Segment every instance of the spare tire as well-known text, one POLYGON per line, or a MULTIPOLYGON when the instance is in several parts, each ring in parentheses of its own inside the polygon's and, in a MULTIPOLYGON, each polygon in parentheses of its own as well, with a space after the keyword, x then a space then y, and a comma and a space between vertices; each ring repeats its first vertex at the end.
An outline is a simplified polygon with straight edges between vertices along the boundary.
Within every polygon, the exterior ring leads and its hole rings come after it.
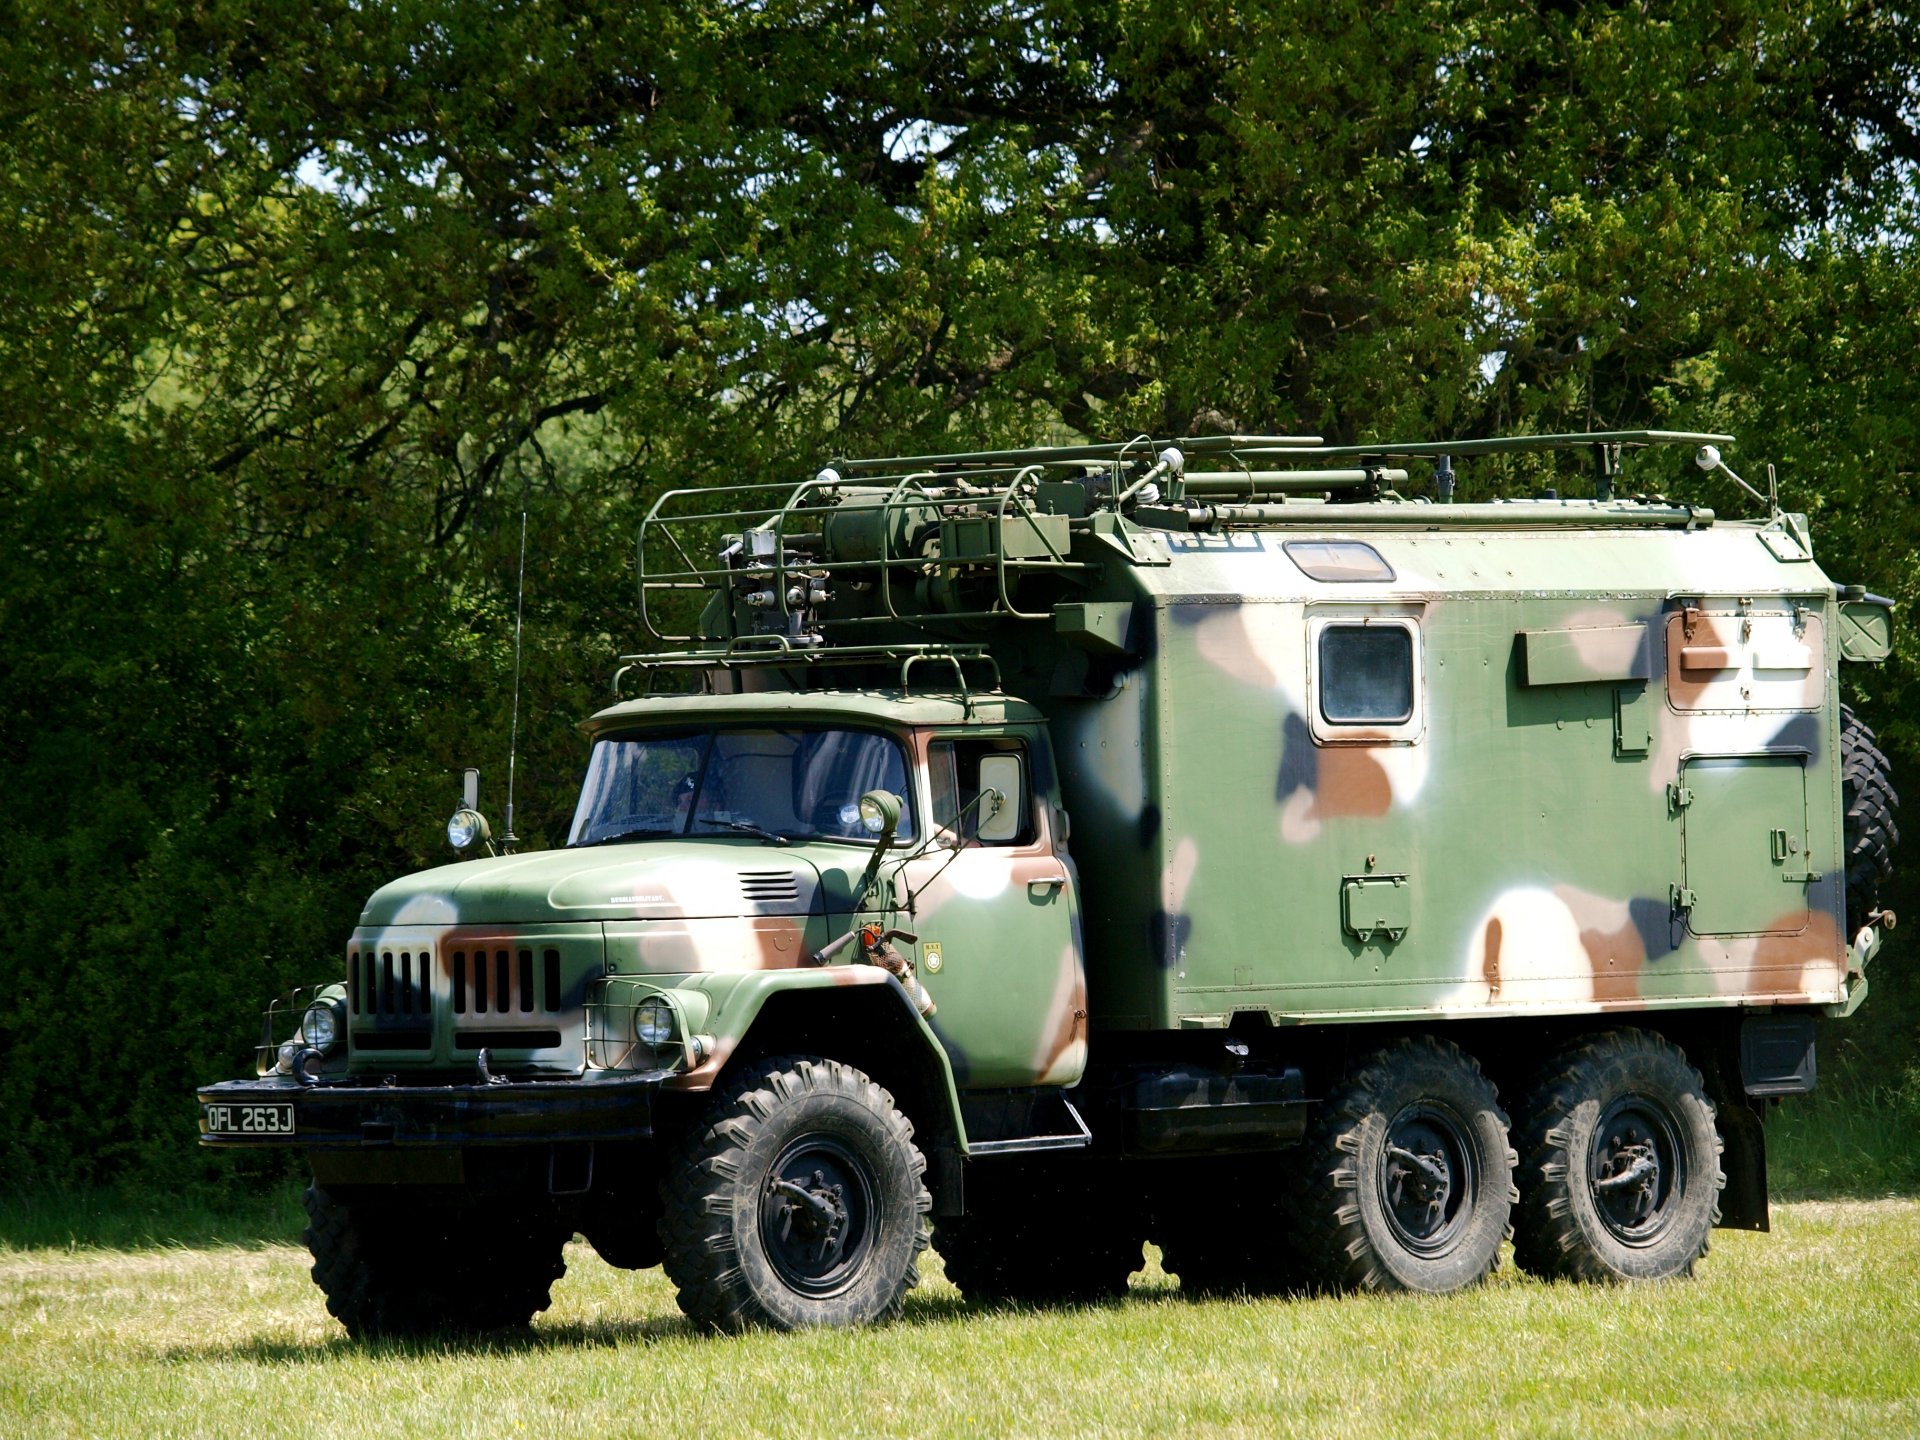
POLYGON ((1894 817, 1899 799, 1891 784, 1889 763, 1876 744, 1874 733, 1843 703, 1841 736, 1842 790, 1844 821, 1846 907, 1849 932, 1859 929, 1878 905, 1881 887, 1892 870, 1892 849, 1899 839, 1894 817))

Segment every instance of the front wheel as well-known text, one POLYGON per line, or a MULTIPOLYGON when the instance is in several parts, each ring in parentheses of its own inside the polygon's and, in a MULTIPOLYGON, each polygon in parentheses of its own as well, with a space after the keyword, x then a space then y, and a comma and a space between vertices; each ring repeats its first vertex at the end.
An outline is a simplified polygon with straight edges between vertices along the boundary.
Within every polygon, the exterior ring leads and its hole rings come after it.
POLYGON ((912 1140, 912 1128, 885 1090, 860 1071, 833 1061, 790 1058, 757 1064, 716 1097, 708 1116, 688 1137, 681 1158, 662 1186, 664 1263, 684 1313, 699 1323, 730 1331, 761 1324, 776 1329, 859 1325, 895 1316, 916 1279, 919 1254, 926 1246, 930 1198, 923 1181, 926 1162, 912 1140))
POLYGON ((343 1203, 323 1187, 311 1186, 304 1196, 309 1222, 304 1238, 314 1260, 310 1275, 325 1293, 328 1311, 356 1338, 409 1338, 439 1333, 470 1334, 523 1325, 549 1305, 551 1285, 565 1273, 563 1250, 569 1232, 540 1200, 494 1206, 413 1204, 394 1200, 343 1203))
POLYGON ((1512 1206, 1514 1158, 1494 1088, 1467 1054, 1449 1042, 1422 1035, 1388 1047, 1359 1063, 1334 1087, 1302 1145, 1302 1167, 1293 1197, 1293 1238, 1306 1276, 1325 1288, 1446 1293, 1479 1281, 1494 1269, 1512 1206))
POLYGON ((1695 1260, 1706 1253, 1724 1179, 1719 1162, 1722 1145, 1700 1075, 1676 1046, 1650 1033, 1630 1029, 1600 1033, 1574 1045, 1545 1068, 1522 1107, 1522 1200, 1515 1236, 1516 1262, 1536 1276, 1594 1281, 1658 1279, 1690 1273, 1695 1260))

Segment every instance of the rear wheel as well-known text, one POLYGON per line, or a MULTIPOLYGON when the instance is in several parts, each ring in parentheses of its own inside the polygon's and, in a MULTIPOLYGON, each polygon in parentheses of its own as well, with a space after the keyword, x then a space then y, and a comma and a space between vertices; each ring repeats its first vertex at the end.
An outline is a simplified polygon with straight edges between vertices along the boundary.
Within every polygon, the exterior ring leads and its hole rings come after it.
POLYGON ((1874 733, 1843 704, 1841 736, 1842 790, 1844 821, 1846 908, 1850 933, 1859 928, 1878 905, 1880 889, 1891 873, 1893 848, 1899 838, 1893 815, 1899 800, 1891 784, 1889 763, 1877 746, 1874 733))
POLYGON ((1601 1281, 1656 1279, 1691 1273, 1694 1262, 1706 1253, 1724 1179, 1719 1162, 1722 1146, 1701 1077, 1675 1045, 1642 1030, 1619 1030, 1596 1035, 1571 1047, 1543 1071, 1523 1105, 1521 1204, 1516 1225, 1516 1258, 1521 1267, 1541 1277, 1601 1281))
POLYGON ((512 1206, 399 1204, 393 1201, 342 1203, 317 1185, 304 1193, 309 1220, 304 1239, 314 1258, 311 1276, 325 1293, 329 1312, 356 1338, 405 1337, 436 1333, 473 1334, 524 1324, 549 1305, 551 1284, 564 1274, 563 1248, 569 1232, 541 1201, 512 1206))
POLYGON ((918 1257, 927 1244, 925 1217, 932 1206, 923 1179, 926 1163, 912 1140, 912 1127, 883 1088, 859 1071, 830 1060, 787 1058, 760 1063, 715 1099, 707 1120, 688 1137, 681 1158, 662 1185, 664 1264, 685 1313, 697 1322, 732 1331, 759 1324, 778 1329, 857 1325, 893 1317, 917 1279, 918 1257))
POLYGON ((1446 1293, 1476 1282, 1494 1270, 1515 1195, 1512 1180, 1514 1160, 1494 1088, 1470 1057, 1450 1042, 1422 1035, 1391 1046, 1358 1063, 1332 1091, 1304 1140, 1292 1204, 1294 1237, 1306 1275, 1325 1288, 1446 1293))

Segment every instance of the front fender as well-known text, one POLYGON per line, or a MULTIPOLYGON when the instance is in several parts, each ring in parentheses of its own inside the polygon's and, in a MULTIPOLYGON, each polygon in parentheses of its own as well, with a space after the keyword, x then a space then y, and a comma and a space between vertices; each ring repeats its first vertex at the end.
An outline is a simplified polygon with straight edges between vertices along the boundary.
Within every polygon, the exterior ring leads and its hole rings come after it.
POLYGON ((944 1048, 895 976, 873 965, 836 965, 819 968, 697 973, 681 976, 648 976, 645 982, 663 991, 700 992, 708 1003, 707 1030, 715 1043, 702 1063, 665 1081, 667 1091, 703 1091, 712 1088, 734 1056, 750 1045, 761 1053, 783 1053, 797 1047, 765 1031, 766 1023, 784 1025, 797 1016, 820 1022, 809 1026, 810 1050, 853 1061, 881 1037, 855 1032, 847 1034, 844 1054, 820 1043, 820 1026, 886 1027, 907 1044, 930 1073, 927 1096, 964 1155, 967 1143, 952 1066, 944 1048), (779 1018, 767 1016, 770 1006, 779 1018))

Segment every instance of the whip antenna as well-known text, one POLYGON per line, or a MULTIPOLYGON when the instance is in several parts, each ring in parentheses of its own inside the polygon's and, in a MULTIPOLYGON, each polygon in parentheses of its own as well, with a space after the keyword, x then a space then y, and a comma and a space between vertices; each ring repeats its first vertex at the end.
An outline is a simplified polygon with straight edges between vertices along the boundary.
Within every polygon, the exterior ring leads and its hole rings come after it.
POLYGON ((516 603, 516 619, 514 637, 514 682, 510 736, 508 788, 505 810, 505 833, 503 839, 503 851, 511 854, 518 841, 514 829, 514 788, 517 751, 517 721, 521 674, 522 633, 527 522, 527 512, 523 508, 520 540, 516 603))

